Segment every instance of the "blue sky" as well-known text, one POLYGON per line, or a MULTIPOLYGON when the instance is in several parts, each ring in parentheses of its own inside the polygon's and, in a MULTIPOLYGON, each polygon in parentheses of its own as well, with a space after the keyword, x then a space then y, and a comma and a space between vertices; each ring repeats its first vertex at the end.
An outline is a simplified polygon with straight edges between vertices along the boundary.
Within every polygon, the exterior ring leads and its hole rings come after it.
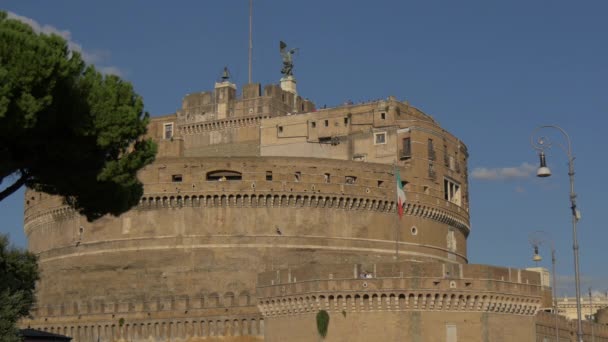
MULTIPOLYGON (((278 48, 279 39, 299 49, 294 68, 299 93, 321 106, 393 96, 411 103, 433 117, 467 144, 470 154, 469 163, 472 231, 469 242, 469 262, 519 267, 532 266, 528 235, 540 229, 553 236, 558 254, 559 294, 572 293, 573 257, 568 193, 567 158, 560 149, 551 150, 547 158, 555 176, 544 180, 533 177, 537 156, 530 146, 530 133, 540 124, 558 124, 571 134, 576 162, 576 190, 582 217, 579 226, 583 290, 590 286, 603 292, 608 289, 607 255, 608 229, 601 215, 607 202, 608 186, 603 173, 608 167, 603 130, 608 126, 608 2, 604 1, 385 1, 288 1, 254 0, 254 81, 266 84, 279 82, 281 63, 278 48)), ((248 0, 163 2, 157 1, 52 1, 4 0, 0 7, 39 25, 40 30, 59 33, 70 40, 73 49, 82 51, 87 60, 109 73, 117 73, 134 84, 152 116, 175 112, 186 93, 210 89, 226 64, 239 87, 247 81, 248 0)), ((8 232, 16 245, 26 246, 22 230, 22 192, 0 202, 0 232, 8 232)), ((540 247, 545 260, 540 264, 549 268, 549 249, 540 247)), ((548 131, 548 135, 563 143, 563 138, 548 131)))

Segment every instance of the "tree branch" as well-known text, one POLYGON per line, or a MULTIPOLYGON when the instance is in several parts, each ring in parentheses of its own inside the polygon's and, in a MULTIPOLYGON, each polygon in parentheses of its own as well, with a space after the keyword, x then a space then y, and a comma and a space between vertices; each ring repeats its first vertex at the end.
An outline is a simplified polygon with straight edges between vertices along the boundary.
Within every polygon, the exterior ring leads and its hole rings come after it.
POLYGON ((7 197, 16 191, 22 186, 25 184, 29 176, 25 171, 21 170, 21 177, 11 185, 2 191, 0 193, 0 201, 4 200, 7 197))

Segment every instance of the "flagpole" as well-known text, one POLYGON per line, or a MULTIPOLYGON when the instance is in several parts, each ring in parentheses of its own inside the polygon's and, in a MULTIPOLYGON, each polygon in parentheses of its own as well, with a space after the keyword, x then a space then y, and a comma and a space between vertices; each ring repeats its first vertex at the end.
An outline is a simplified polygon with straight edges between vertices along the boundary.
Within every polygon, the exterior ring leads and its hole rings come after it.
MULTIPOLYGON (((396 211, 396 215, 394 215, 395 219, 395 254, 394 258, 397 262, 399 259, 399 218, 400 220, 399 213, 399 193, 395 187, 396 211)), ((396 181, 397 181, 397 168, 396 161, 393 162, 394 169, 394 173, 396 181)))
POLYGON ((252 39, 252 26, 253 4, 253 0, 249 0, 249 40, 248 61, 248 83, 251 84, 252 82, 252 52, 253 48, 252 39))

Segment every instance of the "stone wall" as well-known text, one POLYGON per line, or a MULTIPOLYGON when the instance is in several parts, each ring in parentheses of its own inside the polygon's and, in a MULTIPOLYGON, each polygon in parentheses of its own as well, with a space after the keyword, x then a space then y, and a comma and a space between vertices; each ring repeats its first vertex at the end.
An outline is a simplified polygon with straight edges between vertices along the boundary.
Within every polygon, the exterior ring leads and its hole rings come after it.
POLYGON ((312 341, 318 338, 315 316, 322 309, 330 314, 329 332, 326 341, 369 341, 378 340, 401 341, 530 341, 535 333, 534 316, 541 305, 543 289, 540 285, 540 275, 535 272, 479 265, 456 265, 436 263, 404 263, 361 265, 320 265, 261 273, 258 278, 258 306, 264 317, 266 326, 266 341, 312 341), (455 339, 449 340, 447 334, 454 334, 455 339))

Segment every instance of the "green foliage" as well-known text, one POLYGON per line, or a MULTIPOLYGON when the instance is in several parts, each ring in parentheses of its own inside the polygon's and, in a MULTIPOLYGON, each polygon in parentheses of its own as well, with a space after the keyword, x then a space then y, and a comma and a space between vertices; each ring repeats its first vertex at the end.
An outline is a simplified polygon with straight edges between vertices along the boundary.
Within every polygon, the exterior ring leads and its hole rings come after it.
POLYGON ((324 310, 320 310, 317 314, 316 317, 317 328, 319 335, 323 338, 327 337, 326 336, 328 331, 329 321, 330 318, 328 312, 324 310))
POLYGON ((11 179, 14 183, 0 192, 0 201, 23 185, 45 192, 64 196, 69 204, 92 220, 108 213, 118 215, 128 210, 138 202, 144 189, 136 176, 137 171, 154 160, 157 146, 150 140, 143 140, 149 118, 145 112, 142 98, 134 92, 131 84, 113 75, 104 76, 92 66, 86 66, 79 53, 68 49, 66 41, 57 35, 37 34, 26 24, 7 18, 6 13, 0 11, 0 182, 11 179))
POLYGON ((125 319, 121 317, 118 322, 120 328, 121 327, 124 325, 125 321, 125 319))
POLYGON ((38 278, 38 268, 35 255, 31 253, 9 246, 8 238, 4 235, 0 235, 0 341, 21 341, 16 323, 20 318, 26 316, 35 300, 34 293, 35 283, 38 278))

